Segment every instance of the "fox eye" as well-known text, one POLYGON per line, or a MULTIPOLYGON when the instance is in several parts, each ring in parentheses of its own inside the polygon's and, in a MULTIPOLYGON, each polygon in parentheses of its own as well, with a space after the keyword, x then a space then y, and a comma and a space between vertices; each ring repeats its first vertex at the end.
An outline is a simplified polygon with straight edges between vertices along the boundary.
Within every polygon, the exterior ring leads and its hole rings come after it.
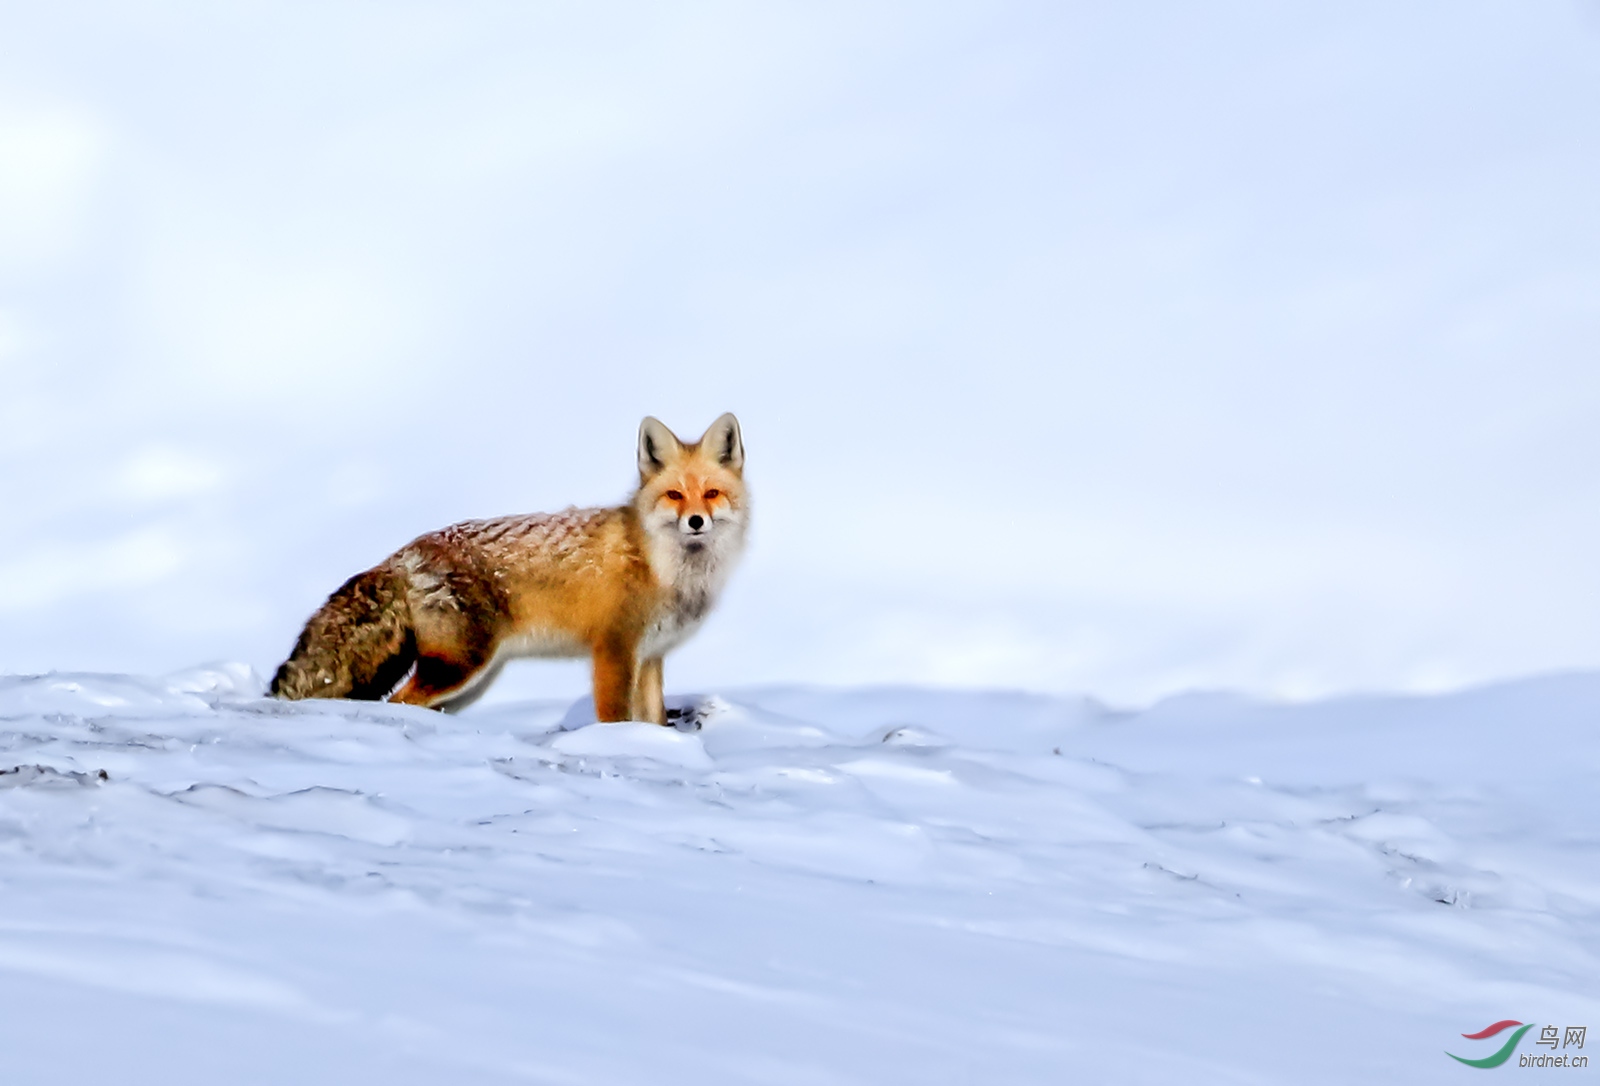
POLYGON ((665 496, 672 501, 681 501, 684 499, 684 495, 680 491, 670 489, 665 492, 665 496))
POLYGON ((713 500, 720 496, 720 490, 712 488, 706 491, 704 495, 705 500, 713 500))

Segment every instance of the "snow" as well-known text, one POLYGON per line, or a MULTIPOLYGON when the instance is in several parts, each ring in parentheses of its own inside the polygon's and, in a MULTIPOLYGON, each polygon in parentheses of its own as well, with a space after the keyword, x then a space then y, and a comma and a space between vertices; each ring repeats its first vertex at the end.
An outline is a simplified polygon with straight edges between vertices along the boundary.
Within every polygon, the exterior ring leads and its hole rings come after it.
POLYGON ((1460 1037, 1502 1018, 1583 1026, 1600 1022, 1600 789, 1600 675, 1553 676, 1446 696, 1352 698, 1291 706, 1195 693, 1131 713, 1068 697, 907 689, 754 688, 674 701, 700 728, 586 723, 584 703, 529 702, 481 707, 453 717, 400 706, 271 702, 247 667, 217 666, 166 677, 70 674, 0 677, 0 1061, 6 1081, 515 1083, 1426 1082, 1471 1075, 1443 1053, 1484 1056, 1494 1044, 1460 1037))

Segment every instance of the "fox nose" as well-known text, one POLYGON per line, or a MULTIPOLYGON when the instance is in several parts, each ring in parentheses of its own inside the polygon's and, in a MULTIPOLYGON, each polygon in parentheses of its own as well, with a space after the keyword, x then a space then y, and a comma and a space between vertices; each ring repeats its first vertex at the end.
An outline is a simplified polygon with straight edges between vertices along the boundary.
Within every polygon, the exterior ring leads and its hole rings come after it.
POLYGON ((703 517, 697 513, 689 517, 687 522, 689 527, 692 531, 700 531, 703 527, 705 522, 703 517))

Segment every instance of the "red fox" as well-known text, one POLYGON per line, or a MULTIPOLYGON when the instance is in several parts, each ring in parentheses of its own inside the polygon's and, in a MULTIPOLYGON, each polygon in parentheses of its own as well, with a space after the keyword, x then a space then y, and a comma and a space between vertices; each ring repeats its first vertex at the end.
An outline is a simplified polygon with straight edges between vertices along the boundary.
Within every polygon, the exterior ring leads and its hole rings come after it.
POLYGON ((694 444, 685 444, 653 416, 642 420, 638 441, 639 487, 628 505, 468 521, 422 536, 340 587, 308 621, 291 654, 276 672, 269 692, 285 700, 318 697, 392 701, 444 709, 465 705, 482 692, 508 657, 592 657, 594 707, 598 721, 640 720, 666 724, 662 685, 662 656, 688 638, 708 615, 743 547, 748 518, 742 438, 736 417, 724 413, 694 444))

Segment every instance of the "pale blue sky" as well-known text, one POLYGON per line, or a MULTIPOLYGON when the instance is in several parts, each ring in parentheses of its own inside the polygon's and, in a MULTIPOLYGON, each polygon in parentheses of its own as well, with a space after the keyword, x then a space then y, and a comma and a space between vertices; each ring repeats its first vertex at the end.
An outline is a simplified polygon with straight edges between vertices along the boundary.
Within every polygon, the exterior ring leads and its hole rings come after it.
MULTIPOLYGON (((1200 685, 1296 696, 1352 689, 1426 689, 1600 661, 1600 365, 1600 8, 1592 4, 985 4, 10 4, 0 17, 0 455, 9 497, 0 527, 0 671, 84 668, 159 670, 225 657, 272 668, 327 590, 420 532, 462 518, 617 500, 628 491, 638 417, 652 412, 688 436, 729 408, 742 417, 757 505, 753 546, 718 617, 669 667, 669 688, 769 681, 922 682, 1077 690, 1127 702, 1200 685)), ((505 692, 581 689, 580 668, 528 664, 505 692)))

